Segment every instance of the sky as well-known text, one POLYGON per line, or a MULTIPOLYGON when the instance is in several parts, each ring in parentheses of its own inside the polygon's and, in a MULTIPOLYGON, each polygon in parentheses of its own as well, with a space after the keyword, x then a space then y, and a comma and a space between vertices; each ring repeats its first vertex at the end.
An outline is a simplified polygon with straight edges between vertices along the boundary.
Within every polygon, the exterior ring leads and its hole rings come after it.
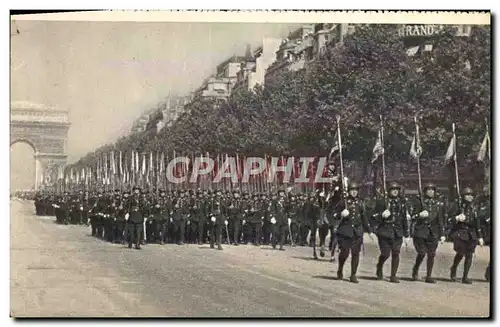
POLYGON ((210 23, 129 22, 42 21, 15 21, 20 33, 11 37, 11 101, 26 101, 68 109, 71 125, 68 136, 68 163, 74 162, 86 154, 129 133, 132 123, 141 113, 169 95, 185 95, 199 87, 204 79, 214 73, 217 65, 234 54, 244 55, 247 43, 254 49, 260 45, 264 36, 284 38, 291 31, 298 28, 300 24, 210 23))

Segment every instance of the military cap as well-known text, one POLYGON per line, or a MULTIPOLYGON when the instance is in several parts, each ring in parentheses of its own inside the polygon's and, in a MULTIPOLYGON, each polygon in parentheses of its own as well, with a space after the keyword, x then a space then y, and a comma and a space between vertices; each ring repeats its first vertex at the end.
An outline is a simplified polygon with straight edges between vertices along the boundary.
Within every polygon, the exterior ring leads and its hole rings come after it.
POLYGON ((464 196, 467 195, 472 195, 474 194, 473 190, 469 187, 466 187, 462 192, 462 193, 464 196))
POLYGON ((133 191, 138 190, 140 191, 142 189, 138 186, 134 186, 133 189, 133 191))
POLYGON ((399 189, 402 187, 396 182, 392 182, 389 184, 389 188, 388 188, 389 190, 394 189, 399 189))
POLYGON ((348 189, 350 190, 355 189, 359 189, 359 184, 353 181, 352 180, 349 184, 348 189))
POLYGON ((436 185, 433 183, 426 183, 424 186, 424 190, 430 189, 434 189, 434 190, 436 189, 436 185))
POLYGON ((121 191, 119 189, 115 189, 114 191, 115 193, 119 193, 121 191))

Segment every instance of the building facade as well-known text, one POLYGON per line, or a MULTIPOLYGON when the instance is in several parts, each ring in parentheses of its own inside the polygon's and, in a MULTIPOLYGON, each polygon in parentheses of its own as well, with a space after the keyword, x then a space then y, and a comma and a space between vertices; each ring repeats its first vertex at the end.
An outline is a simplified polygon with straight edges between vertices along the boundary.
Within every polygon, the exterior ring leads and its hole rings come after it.
POLYGON ((134 133, 143 132, 151 118, 161 111, 163 115, 163 124, 166 126, 170 126, 180 115, 184 110, 185 105, 191 101, 192 95, 187 96, 170 96, 159 102, 157 106, 149 109, 144 112, 133 124, 131 132, 134 133))

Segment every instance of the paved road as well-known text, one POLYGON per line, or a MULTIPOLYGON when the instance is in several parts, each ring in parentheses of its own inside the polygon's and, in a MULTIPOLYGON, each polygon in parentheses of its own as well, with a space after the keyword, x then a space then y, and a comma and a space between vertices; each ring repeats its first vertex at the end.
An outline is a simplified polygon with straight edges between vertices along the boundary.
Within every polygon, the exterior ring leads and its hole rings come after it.
MULTIPOLYGON (((359 270, 360 284, 335 280, 336 263, 310 260, 312 249, 298 247, 282 252, 263 247, 245 246, 225 246, 224 251, 211 250, 208 246, 188 245, 146 245, 140 251, 106 243, 89 236, 89 228, 81 226, 62 226, 55 224, 51 217, 34 217, 32 202, 13 200, 11 206, 11 317, 194 317, 271 317, 275 316, 332 317, 414 317, 431 316, 488 317, 490 284, 482 281, 484 271, 489 259, 489 248, 478 249, 471 275, 475 283, 468 285, 446 281, 453 253, 449 245, 443 246, 438 255, 435 269, 439 282, 433 285, 420 282, 403 281, 399 285, 373 279, 377 254, 376 246, 370 242, 365 245, 366 253, 362 256, 359 270)), ((400 270, 400 277, 409 276, 415 252, 411 246, 403 255, 400 270)), ((387 263, 385 269, 386 276, 390 268, 387 263)), ((420 273, 424 275, 425 261, 420 273)), ((345 274, 351 269, 347 263, 345 274)))

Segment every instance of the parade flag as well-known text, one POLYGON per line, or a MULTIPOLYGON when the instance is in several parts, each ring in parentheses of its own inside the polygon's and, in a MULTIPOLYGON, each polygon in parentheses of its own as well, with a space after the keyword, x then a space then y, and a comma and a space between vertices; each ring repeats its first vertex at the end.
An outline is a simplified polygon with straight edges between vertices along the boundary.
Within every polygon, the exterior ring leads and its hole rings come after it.
POLYGON ((444 159, 444 165, 447 166, 454 161, 455 161, 455 148, 456 138, 455 134, 453 134, 446 152, 444 159))
POLYGON ((486 157, 486 159, 490 159, 490 139, 488 131, 487 130, 484 137, 480 148, 478 153, 477 160, 477 161, 482 162, 484 162, 486 157))
POLYGON ((340 149, 339 142, 339 131, 337 128, 334 138, 334 144, 330 151, 329 158, 332 158, 335 154, 339 153, 340 149))
POLYGON ((420 143, 419 132, 419 127, 420 126, 416 125, 416 128, 411 145, 410 152, 410 156, 415 159, 418 159, 422 153, 422 148, 420 143))
POLYGON ((119 173, 121 177, 123 174, 122 156, 122 151, 120 151, 119 154, 119 173))
POLYGON ((381 130, 379 130, 377 139, 375 145, 373 149, 373 153, 372 162, 373 163, 377 160, 380 155, 384 154, 384 148, 382 142, 382 137, 381 130))
POLYGON ((116 164, 115 160, 114 151, 111 151, 111 171, 114 176, 116 173, 116 164))
POLYGON ((142 170, 141 168, 142 175, 145 175, 146 173, 146 155, 144 152, 142 155, 142 170))

